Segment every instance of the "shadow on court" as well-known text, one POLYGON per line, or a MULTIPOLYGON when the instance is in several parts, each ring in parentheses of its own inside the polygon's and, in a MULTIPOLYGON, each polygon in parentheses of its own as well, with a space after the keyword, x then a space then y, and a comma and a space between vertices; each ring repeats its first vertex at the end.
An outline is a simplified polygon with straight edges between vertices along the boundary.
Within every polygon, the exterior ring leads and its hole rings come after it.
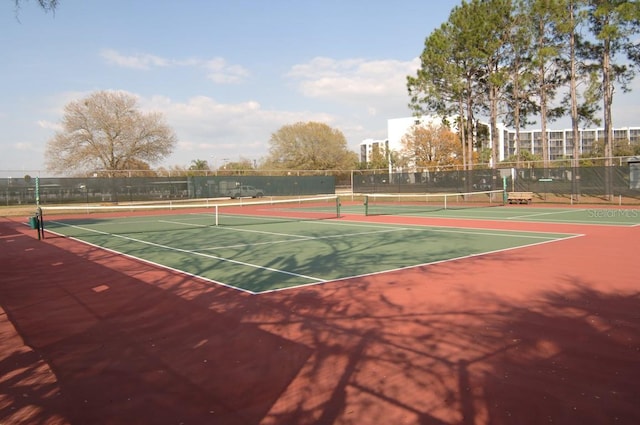
MULTIPOLYGON (((640 390, 640 370, 637 366, 640 356, 640 294, 612 294, 593 289, 591 282, 565 276, 559 279, 562 291, 549 291, 525 307, 519 302, 496 301, 494 296, 449 287, 444 298, 435 290, 438 301, 423 301, 421 309, 407 308, 408 302, 391 299, 380 292, 377 297, 364 296, 363 292, 373 290, 367 284, 319 291, 307 288, 302 295, 276 301, 282 318, 273 326, 292 326, 300 329, 301 334, 312 333, 315 341, 312 367, 307 365, 305 379, 291 383, 288 394, 303 393, 306 387, 325 392, 322 404, 312 404, 300 398, 294 410, 289 403, 277 403, 262 424, 298 423, 307 424, 362 424, 393 423, 426 425, 441 424, 502 424, 535 425, 542 423, 559 423, 571 425, 619 423, 629 425, 640 423, 640 407, 636 404, 640 390), (344 298, 346 291, 353 296, 348 301, 344 298)), ((388 284, 409 293, 415 283, 396 281, 388 284)), ((425 271, 425 280, 432 276, 425 271)))
POLYGON ((1 265, 4 270, 0 300, 7 315, 0 328, 2 391, 1 423, 54 424, 281 424, 533 425, 542 423, 634 425, 640 423, 637 396, 640 392, 640 295, 632 283, 615 288, 611 282, 628 280, 635 251, 622 248, 606 252, 586 249, 615 240, 611 233, 551 244, 328 284, 253 296, 214 286, 63 239, 43 244, 17 230, 15 224, 0 222, 1 265), (606 261, 606 269, 595 260, 606 261))
MULTIPOLYGON (((48 244, 39 242, 16 231, 5 223, 0 223, 3 279, 0 288, 0 301, 7 318, 2 325, 0 372, 3 377, 1 423, 146 424, 213 423, 236 424, 259 423, 310 355, 310 348, 262 330, 252 323, 245 324, 232 315, 222 315, 159 288, 167 274, 162 272, 153 282, 141 271, 140 280, 48 244), (20 339, 11 335, 10 324, 27 346, 14 346, 20 339)), ((110 255, 85 245, 87 256, 97 257, 110 255)), ((186 281, 189 277, 172 275, 168 277, 174 282, 186 281)))

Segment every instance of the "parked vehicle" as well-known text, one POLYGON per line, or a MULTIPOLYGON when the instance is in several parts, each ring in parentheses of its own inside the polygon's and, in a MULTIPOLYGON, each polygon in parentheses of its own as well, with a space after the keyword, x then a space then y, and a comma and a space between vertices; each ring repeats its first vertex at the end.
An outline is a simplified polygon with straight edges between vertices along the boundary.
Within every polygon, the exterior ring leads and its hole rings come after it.
POLYGON ((260 198, 264 196, 264 190, 256 188, 252 186, 246 185, 242 185, 227 190, 226 195, 233 199, 237 199, 245 197, 260 198))

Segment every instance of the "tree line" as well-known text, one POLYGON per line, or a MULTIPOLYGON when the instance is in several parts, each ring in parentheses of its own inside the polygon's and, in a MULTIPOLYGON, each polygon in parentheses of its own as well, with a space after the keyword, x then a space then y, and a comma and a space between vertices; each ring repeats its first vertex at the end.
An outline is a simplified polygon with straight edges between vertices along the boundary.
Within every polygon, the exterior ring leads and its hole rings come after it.
MULTIPOLYGON (((162 115, 156 112, 146 113, 139 110, 136 97, 126 92, 105 90, 92 93, 86 97, 69 103, 65 106, 61 127, 47 143, 45 154, 45 163, 48 170, 57 174, 69 174, 82 175, 98 172, 102 175, 113 176, 121 175, 123 170, 136 170, 140 175, 152 174, 151 166, 168 156, 175 148, 177 137, 162 115)), ((260 168, 274 170, 348 170, 354 168, 358 160, 357 154, 349 150, 343 133, 323 123, 313 122, 301 122, 283 126, 271 135, 268 156, 261 160, 260 168)), ((245 159, 224 164, 222 172, 256 168, 258 164, 245 159)), ((188 170, 205 170, 211 168, 206 160, 194 159, 188 170)))
MULTIPOLYGON (((466 168, 473 168, 473 156, 477 148, 476 128, 479 116, 489 116, 491 161, 494 167, 498 164, 498 120, 515 129, 515 151, 518 158, 523 154, 519 142, 519 130, 533 123, 534 118, 539 117, 542 137, 543 167, 549 167, 549 149, 546 129, 549 122, 568 116, 571 120, 573 141, 579 140, 580 125, 601 124, 596 112, 602 111, 604 121, 604 156, 611 159, 613 143, 613 118, 611 112, 616 87, 627 92, 640 64, 640 48, 637 40, 640 28, 640 5, 637 1, 611 0, 470 0, 454 8, 446 21, 426 38, 418 73, 407 77, 410 105, 416 115, 432 114, 453 119, 461 139, 463 163, 466 168)), ((578 143, 573 143, 572 157, 576 164, 580 155, 578 143)))

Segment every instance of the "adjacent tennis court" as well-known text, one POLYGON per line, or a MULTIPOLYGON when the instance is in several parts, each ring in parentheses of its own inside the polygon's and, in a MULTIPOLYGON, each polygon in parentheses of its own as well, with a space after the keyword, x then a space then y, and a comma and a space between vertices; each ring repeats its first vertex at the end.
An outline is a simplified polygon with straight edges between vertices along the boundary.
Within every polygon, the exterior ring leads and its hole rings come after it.
POLYGON ((121 211, 100 214, 95 210, 88 214, 47 219, 46 230, 133 257, 251 293, 260 293, 351 278, 533 245, 558 241, 577 236, 572 234, 493 230, 466 228, 401 225, 349 221, 339 217, 340 206, 335 197, 277 202, 252 202, 223 206, 189 207, 157 211, 139 211, 126 207, 121 211))
POLYGON ((478 192, 437 194, 372 194, 366 195, 362 206, 358 205, 344 207, 343 211, 353 214, 364 214, 368 216, 386 215, 451 218, 458 219, 519 221, 549 223, 583 224, 619 226, 640 226, 640 209, 611 204, 604 207, 558 207, 526 205, 505 205, 502 190, 478 192))

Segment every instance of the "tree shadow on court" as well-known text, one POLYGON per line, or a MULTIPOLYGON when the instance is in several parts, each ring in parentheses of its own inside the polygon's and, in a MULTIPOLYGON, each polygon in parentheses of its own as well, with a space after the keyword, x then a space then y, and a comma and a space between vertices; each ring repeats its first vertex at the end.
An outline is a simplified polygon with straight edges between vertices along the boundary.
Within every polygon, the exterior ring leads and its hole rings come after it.
MULTIPOLYGON (((260 267, 234 268, 232 276, 224 277, 224 267, 216 271, 222 281, 256 293, 272 290, 321 282, 323 278, 328 280, 348 278, 365 274, 385 272, 389 270, 463 257, 480 253, 479 248, 466 243, 464 236, 457 236, 457 242, 451 243, 451 236, 436 233, 428 236, 427 241, 401 240, 391 238, 385 233, 369 235, 365 243, 345 238, 320 237, 313 242, 317 244, 311 253, 292 249, 291 244, 283 244, 265 248, 250 245, 240 248, 232 255, 226 253, 222 256, 230 260, 255 264, 260 267)), ((181 263, 182 269, 206 273, 202 268, 198 269, 199 260, 195 258, 184 258, 181 263)))
POLYGON ((5 347, 0 363, 3 384, 0 417, 1 423, 144 424, 209 423, 258 424, 312 353, 308 347, 261 329, 253 323, 243 323, 240 315, 224 314, 192 300, 200 293, 211 292, 226 302, 226 308, 238 312, 249 299, 226 288, 216 288, 193 281, 190 276, 156 270, 96 248, 84 246, 75 253, 25 237, 15 239, 1 260, 4 273, 0 294, 1 306, 25 345, 15 347, 16 338, 3 324, 0 346, 5 347), (108 268, 100 263, 108 258, 111 262, 108 268), (120 267, 128 269, 126 273, 114 271, 120 267))
POLYGON ((559 423, 571 425, 617 423, 630 425, 640 423, 640 407, 636 404, 640 390, 640 370, 637 366, 640 359, 640 295, 607 293, 592 289, 588 282, 566 276, 560 280, 565 291, 541 293, 535 301, 524 306, 516 302, 495 299, 495 294, 450 289, 461 297, 474 297, 476 302, 459 309, 443 304, 425 303, 425 312, 418 312, 383 296, 368 297, 362 292, 372 289, 365 283, 333 290, 307 289, 289 297, 277 298, 281 319, 272 326, 295 326, 315 350, 306 369, 305 381, 298 390, 316 388, 316 405, 302 397, 293 404, 274 407, 263 423, 338 424, 410 423, 415 424, 522 424, 559 423))
POLYGON ((640 330, 640 294, 597 290, 598 283, 566 274, 557 277, 557 290, 531 291, 531 298, 510 298, 476 281, 493 277, 465 275, 456 281, 450 273, 504 266, 505 262, 522 263, 533 259, 511 253, 470 258, 442 267, 427 267, 254 296, 132 261, 93 247, 70 245, 63 239, 46 245, 27 238, 13 241, 0 260, 4 273, 0 293, 0 303, 28 347, 15 345, 2 327, 0 341, 4 354, 0 359, 5 404, 0 407, 0 422, 29 424, 52 423, 94 424, 209 423, 258 425, 285 424, 342 424, 491 425, 555 423, 574 425, 588 423, 640 424, 636 400, 640 390, 639 352, 640 330))
POLYGON ((514 347, 489 360, 490 369, 476 374, 477 384, 483 388, 483 403, 487 408, 488 424, 519 424, 560 423, 569 425, 614 423, 631 425, 640 423, 640 408, 637 401, 640 389, 640 293, 628 294, 605 293, 592 289, 587 283, 569 278, 574 283, 572 291, 547 293, 541 303, 535 308, 522 309, 516 306, 505 306, 505 322, 500 330, 511 335, 517 343, 514 347))

